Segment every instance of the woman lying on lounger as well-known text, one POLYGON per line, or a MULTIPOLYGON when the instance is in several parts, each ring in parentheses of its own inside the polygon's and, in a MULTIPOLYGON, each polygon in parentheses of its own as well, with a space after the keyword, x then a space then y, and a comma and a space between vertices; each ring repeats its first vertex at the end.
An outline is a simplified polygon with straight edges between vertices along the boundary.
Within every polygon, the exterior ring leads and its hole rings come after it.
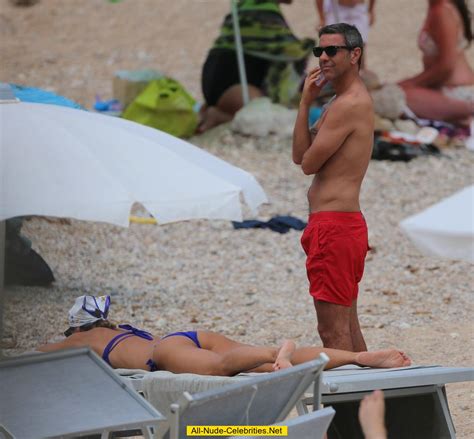
POLYGON ((110 302, 110 296, 82 296, 77 298, 74 305, 69 312, 69 328, 65 333, 67 338, 63 341, 41 346, 37 349, 44 352, 68 348, 88 346, 114 368, 143 369, 152 371, 165 370, 176 373, 192 373, 206 375, 232 376, 242 372, 270 372, 315 359, 321 352, 325 352, 330 359, 327 368, 332 368, 348 364, 384 368, 408 366, 412 362, 404 353, 394 349, 360 353, 314 347, 304 347, 296 349, 292 341, 286 340, 280 348, 260 347, 239 343, 215 332, 205 331, 176 332, 160 338, 128 325, 113 325, 107 319, 110 302))

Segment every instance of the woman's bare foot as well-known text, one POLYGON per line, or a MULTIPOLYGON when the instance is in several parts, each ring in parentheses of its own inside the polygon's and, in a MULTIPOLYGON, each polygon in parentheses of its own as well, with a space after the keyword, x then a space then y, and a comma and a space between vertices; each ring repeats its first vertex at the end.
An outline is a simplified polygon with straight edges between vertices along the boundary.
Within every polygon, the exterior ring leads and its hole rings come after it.
POLYGON ((380 368, 384 368, 405 367, 411 365, 411 359, 404 353, 400 351, 393 349, 386 349, 388 350, 383 350, 368 352, 361 352, 356 355, 356 361, 358 365, 380 368))
POLYGON ((387 439, 387 434, 384 419, 385 408, 383 391, 377 390, 372 393, 364 397, 360 404, 359 411, 359 419, 364 435, 365 439, 387 439))
POLYGON ((292 366, 291 358, 296 348, 295 343, 291 340, 285 340, 282 345, 277 355, 277 357, 273 366, 274 371, 287 368, 292 366))
POLYGON ((197 130, 198 133, 202 133, 218 125, 223 123, 228 122, 233 119, 233 115, 224 112, 214 106, 207 107, 207 105, 200 114, 201 121, 198 125, 197 130))

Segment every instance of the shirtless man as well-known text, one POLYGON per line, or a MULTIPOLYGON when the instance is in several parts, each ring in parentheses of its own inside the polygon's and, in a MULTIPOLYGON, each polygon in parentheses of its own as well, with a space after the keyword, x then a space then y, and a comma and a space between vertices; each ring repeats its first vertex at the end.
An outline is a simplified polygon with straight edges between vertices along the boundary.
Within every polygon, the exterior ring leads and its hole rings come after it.
POLYGON ((323 27, 319 33, 319 46, 314 49, 315 56, 319 57, 319 67, 312 70, 306 78, 293 135, 293 161, 300 166, 305 174, 314 176, 308 195, 310 214, 308 224, 301 239, 302 245, 307 255, 306 267, 317 316, 319 333, 325 347, 329 347, 357 352, 367 350, 360 328, 357 313, 358 284, 363 274, 365 258, 368 248, 367 226, 360 210, 359 199, 360 188, 370 160, 373 143, 374 117, 372 100, 359 75, 363 41, 356 27, 343 23, 323 27), (308 126, 308 116, 310 107, 327 81, 331 82, 337 94, 316 125, 314 140, 308 126))

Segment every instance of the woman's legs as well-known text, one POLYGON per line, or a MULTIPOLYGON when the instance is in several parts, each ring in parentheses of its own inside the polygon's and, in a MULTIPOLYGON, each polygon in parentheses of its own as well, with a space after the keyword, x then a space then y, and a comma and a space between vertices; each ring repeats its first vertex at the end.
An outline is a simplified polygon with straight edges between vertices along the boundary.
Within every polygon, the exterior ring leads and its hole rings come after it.
POLYGON ((160 341, 155 350, 156 362, 159 368, 178 373, 193 373, 207 375, 232 376, 241 372, 252 370, 264 364, 273 364, 277 358, 278 350, 274 348, 257 347, 236 342, 216 333, 205 331, 198 331, 198 338, 202 348, 198 348, 192 341, 185 337, 177 336, 170 337, 160 341))
MULTIPOLYGON (((220 124, 231 121, 237 111, 243 107, 242 88, 240 84, 235 84, 228 88, 221 96, 215 106, 206 107, 202 113, 202 118, 197 131, 203 132, 220 124)), ((249 94, 249 98, 252 99, 263 96, 262 90, 250 84, 248 86, 249 94)))
POLYGON ((349 364, 364 366, 384 368, 400 367, 409 366, 412 362, 403 352, 393 349, 382 350, 370 352, 353 352, 335 349, 312 347, 304 347, 296 349, 291 359, 292 364, 296 365, 317 358, 323 352, 328 356, 330 360, 325 369, 329 369, 349 364))
POLYGON ((405 93, 408 107, 419 117, 428 119, 439 120, 456 123, 466 123, 473 114, 474 109, 473 104, 466 101, 456 99, 446 96, 440 91, 432 89, 417 87, 413 87, 409 86, 405 87, 402 86, 405 93))

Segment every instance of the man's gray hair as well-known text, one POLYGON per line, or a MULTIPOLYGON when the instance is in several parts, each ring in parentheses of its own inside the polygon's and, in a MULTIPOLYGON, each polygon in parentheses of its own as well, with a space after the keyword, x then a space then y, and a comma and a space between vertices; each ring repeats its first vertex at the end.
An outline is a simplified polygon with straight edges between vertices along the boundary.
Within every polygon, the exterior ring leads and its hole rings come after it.
POLYGON ((345 41, 345 45, 351 48, 355 48, 357 47, 361 49, 361 55, 358 62, 360 68, 363 54, 364 43, 361 35, 357 27, 346 23, 336 23, 322 27, 319 31, 319 37, 325 34, 339 34, 343 36, 345 41))

